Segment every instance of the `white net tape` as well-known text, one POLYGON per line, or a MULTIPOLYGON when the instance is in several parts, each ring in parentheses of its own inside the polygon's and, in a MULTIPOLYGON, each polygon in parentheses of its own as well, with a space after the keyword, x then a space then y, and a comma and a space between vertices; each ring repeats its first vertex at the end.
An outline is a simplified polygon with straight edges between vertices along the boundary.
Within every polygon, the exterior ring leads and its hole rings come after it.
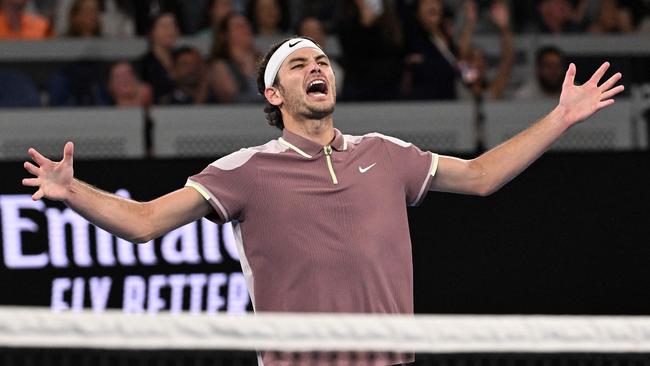
POLYGON ((247 316, 170 314, 145 315, 125 314, 119 312, 95 313, 54 313, 47 309, 23 308, 0 308, 0 347, 60 347, 112 349, 205 349, 301 351, 323 351, 334 350, 377 351, 389 349, 396 352, 439 353, 470 352, 594 352, 598 353, 637 352, 650 352, 650 317, 606 316, 448 316, 423 315, 409 316, 318 314, 251 314, 247 316))

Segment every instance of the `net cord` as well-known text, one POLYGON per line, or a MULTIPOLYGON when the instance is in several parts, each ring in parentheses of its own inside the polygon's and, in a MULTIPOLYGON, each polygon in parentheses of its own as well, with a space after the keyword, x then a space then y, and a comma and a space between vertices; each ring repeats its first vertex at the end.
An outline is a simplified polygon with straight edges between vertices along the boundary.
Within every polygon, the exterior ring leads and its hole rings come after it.
POLYGON ((48 309, 34 308, 0 307, 0 347, 62 348, 207 350, 342 351, 383 351, 428 353, 509 352, 552 353, 565 352, 611 353, 626 352, 650 352, 650 317, 632 316, 546 316, 428 315, 296 314, 269 313, 232 316, 224 314, 127 314, 117 311, 103 313, 83 312, 53 312, 48 309))

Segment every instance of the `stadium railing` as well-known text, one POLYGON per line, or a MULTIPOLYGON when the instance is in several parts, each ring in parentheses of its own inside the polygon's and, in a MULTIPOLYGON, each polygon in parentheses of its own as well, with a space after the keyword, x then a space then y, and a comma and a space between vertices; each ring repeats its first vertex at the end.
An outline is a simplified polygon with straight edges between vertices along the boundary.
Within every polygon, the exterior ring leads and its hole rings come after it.
POLYGON ((75 156, 82 159, 117 158, 145 158, 144 121, 141 109, 92 108, 68 108, 40 109, 0 109, 0 160, 21 160, 27 158, 27 149, 32 146, 45 155, 55 157, 61 155, 63 146, 67 141, 74 141, 76 145, 75 156))

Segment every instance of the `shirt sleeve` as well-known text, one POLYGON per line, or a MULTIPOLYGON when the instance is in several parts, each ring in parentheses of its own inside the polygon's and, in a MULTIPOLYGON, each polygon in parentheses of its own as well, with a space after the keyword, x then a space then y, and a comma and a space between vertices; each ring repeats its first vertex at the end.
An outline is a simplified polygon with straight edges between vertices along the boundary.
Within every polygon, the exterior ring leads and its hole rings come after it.
POLYGON ((253 155, 241 150, 216 161, 208 166, 199 174, 189 177, 185 186, 196 190, 210 203, 217 215, 208 215, 207 218, 218 223, 224 223, 232 220, 243 221, 243 214, 247 203, 250 198, 250 192, 255 179, 256 170, 249 161, 253 155))
POLYGON ((436 172, 438 161, 438 155, 430 152, 423 151, 414 145, 392 137, 384 137, 384 143, 386 146, 392 165, 394 171, 404 186, 405 191, 406 203, 410 206, 415 206, 419 205, 428 192, 432 179, 436 172))

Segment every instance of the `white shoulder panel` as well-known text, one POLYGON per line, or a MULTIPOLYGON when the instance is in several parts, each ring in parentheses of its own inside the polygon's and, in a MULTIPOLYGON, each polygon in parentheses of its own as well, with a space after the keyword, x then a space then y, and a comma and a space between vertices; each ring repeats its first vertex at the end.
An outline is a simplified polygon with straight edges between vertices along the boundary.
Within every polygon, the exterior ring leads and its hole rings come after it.
POLYGON ((279 153, 287 150, 287 148, 282 145, 276 140, 272 140, 266 144, 254 147, 240 149, 239 151, 230 154, 213 162, 211 165, 222 170, 233 170, 242 166, 252 158, 256 153, 279 153))
POLYGON ((373 137, 378 137, 402 147, 406 148, 413 144, 406 142, 394 137, 384 135, 380 133, 370 133, 360 136, 344 135, 344 137, 348 143, 355 144, 359 144, 364 138, 373 137))

